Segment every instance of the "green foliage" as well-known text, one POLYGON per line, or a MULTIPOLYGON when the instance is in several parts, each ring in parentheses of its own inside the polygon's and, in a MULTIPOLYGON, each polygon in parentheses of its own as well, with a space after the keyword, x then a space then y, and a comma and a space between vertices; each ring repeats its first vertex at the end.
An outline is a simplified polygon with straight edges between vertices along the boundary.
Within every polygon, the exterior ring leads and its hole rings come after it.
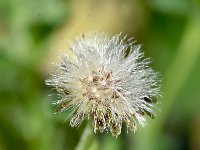
MULTIPOLYGON (((53 115, 54 109, 51 103, 55 97, 48 97, 47 95, 52 93, 51 89, 47 88, 44 84, 45 77, 41 71, 41 65, 48 53, 50 46, 50 41, 53 32, 57 29, 68 19, 69 11, 69 2, 62 0, 1 0, 0 3, 0 149, 4 150, 8 149, 49 150, 74 149, 81 136, 85 125, 80 126, 78 129, 71 128, 67 122, 63 122, 68 113, 53 115)), ((161 1, 155 0, 153 1, 147 0, 142 2, 147 12, 149 20, 145 26, 143 35, 141 37, 139 42, 144 43, 143 48, 147 56, 153 59, 153 66, 155 70, 160 71, 163 79, 163 95, 161 107, 161 111, 158 111, 156 119, 150 122, 146 128, 142 128, 135 134, 130 132, 127 136, 125 129, 121 136, 116 140, 106 134, 96 135, 97 139, 91 145, 90 149, 102 149, 106 150, 110 149, 145 150, 150 149, 154 150, 165 149, 189 149, 192 136, 191 131, 200 129, 190 129, 196 118, 200 118, 200 113, 197 106, 200 106, 199 96, 200 80, 199 81, 200 71, 199 67, 200 63, 200 44, 199 40, 200 30, 200 6, 198 1, 190 1, 182 0, 174 1, 170 0, 161 1)))

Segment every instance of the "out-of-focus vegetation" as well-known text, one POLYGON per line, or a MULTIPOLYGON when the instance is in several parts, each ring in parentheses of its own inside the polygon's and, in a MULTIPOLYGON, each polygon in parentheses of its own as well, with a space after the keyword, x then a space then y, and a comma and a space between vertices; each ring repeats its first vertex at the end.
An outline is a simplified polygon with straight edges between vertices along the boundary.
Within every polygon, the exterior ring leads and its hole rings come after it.
POLYGON ((196 0, 143 0, 139 1, 135 0, 126 0, 122 1, 118 0, 74 0, 69 1, 61 0, 1 0, 0 3, 0 150, 22 149, 35 150, 49 150, 74 149, 81 136, 85 126, 84 124, 77 128, 70 128, 68 121, 64 122, 67 114, 65 113, 54 115, 54 108, 51 104, 57 97, 47 95, 55 93, 43 84, 51 68, 51 62, 57 61, 57 55, 60 50, 67 50, 68 40, 73 40, 74 36, 92 30, 100 30, 110 33, 114 33, 122 31, 130 36, 134 36, 138 43, 142 43, 146 56, 151 57, 153 61, 152 67, 161 73, 162 77, 162 88, 163 96, 159 105, 160 111, 157 109, 157 117, 153 120, 149 119, 149 123, 147 127, 139 129, 135 134, 130 131, 128 135, 124 126, 122 133, 118 139, 113 139, 110 134, 96 134, 91 144, 90 149, 113 150, 163 150, 174 149, 179 150, 186 149, 196 150, 200 149, 200 67, 200 2, 196 0))

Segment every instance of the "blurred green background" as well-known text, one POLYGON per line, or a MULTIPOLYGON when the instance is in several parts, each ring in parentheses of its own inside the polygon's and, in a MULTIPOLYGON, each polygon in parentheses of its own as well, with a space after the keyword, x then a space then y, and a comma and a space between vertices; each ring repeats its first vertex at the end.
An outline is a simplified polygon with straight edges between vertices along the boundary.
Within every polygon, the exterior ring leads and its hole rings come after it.
POLYGON ((68 41, 84 32, 95 30, 104 31, 108 33, 117 33, 121 31, 129 36, 134 36, 138 43, 142 43, 146 56, 152 58, 152 67, 162 75, 162 88, 163 98, 159 99, 162 103, 158 105, 157 115, 154 120, 149 120, 148 126, 144 128, 140 128, 135 134, 131 132, 127 135, 125 127, 119 138, 115 139, 109 134, 96 134, 88 149, 113 150, 200 150, 200 1, 195 0, 116 0, 19 0, 0 0, 0 150, 71 150, 75 148, 85 127, 85 122, 78 128, 71 128, 68 121, 64 122, 67 115, 66 113, 54 115, 54 108, 51 103, 58 96, 47 96, 54 93, 50 88, 45 86, 44 81, 48 76, 52 68, 51 63, 57 61, 58 53, 64 50, 67 54, 68 41))

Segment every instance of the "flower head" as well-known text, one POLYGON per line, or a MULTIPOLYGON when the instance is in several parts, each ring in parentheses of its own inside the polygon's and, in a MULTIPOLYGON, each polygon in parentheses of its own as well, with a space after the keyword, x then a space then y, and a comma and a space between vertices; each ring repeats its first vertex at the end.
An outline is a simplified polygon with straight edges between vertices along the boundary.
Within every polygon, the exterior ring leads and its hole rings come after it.
POLYGON ((125 123, 127 128, 135 131, 138 125, 144 126, 146 123, 145 114, 146 114, 153 118, 155 113, 152 109, 154 100, 159 94, 158 75, 148 66, 150 62, 149 59, 144 59, 143 55, 140 51, 140 45, 134 45, 129 38, 127 41, 126 38, 121 38, 121 34, 118 34, 111 37, 103 33, 96 33, 92 34, 85 34, 73 42, 70 48, 75 58, 70 60, 67 56, 63 55, 60 63, 56 66, 57 70, 46 82, 46 84, 55 87, 62 96, 62 98, 56 102, 57 107, 55 111, 60 112, 71 108, 72 110, 70 123, 72 127, 76 127, 87 117, 92 123, 95 133, 98 131, 102 132, 105 130, 111 132, 114 137, 117 137, 121 132, 122 124, 125 123))

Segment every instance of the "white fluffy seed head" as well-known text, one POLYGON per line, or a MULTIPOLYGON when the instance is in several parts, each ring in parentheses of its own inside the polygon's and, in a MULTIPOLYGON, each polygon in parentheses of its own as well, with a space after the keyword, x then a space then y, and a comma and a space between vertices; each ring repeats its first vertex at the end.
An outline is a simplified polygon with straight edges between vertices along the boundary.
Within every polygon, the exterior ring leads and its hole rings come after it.
POLYGON ((74 60, 70 60, 67 56, 63 55, 61 61, 57 66, 57 70, 55 72, 45 83, 56 88, 58 92, 62 95, 62 99, 57 101, 57 107, 56 111, 59 112, 72 108, 71 118, 70 123, 72 127, 76 127, 86 118, 92 121, 92 124, 94 128, 94 132, 101 131, 110 131, 115 138, 121 133, 122 124, 125 123, 129 129, 135 131, 138 125, 144 126, 146 123, 145 114, 146 114, 153 118, 155 113, 152 109, 153 103, 160 92, 158 82, 158 74, 153 71, 149 66, 150 60, 143 58, 143 53, 140 52, 140 45, 134 45, 131 41, 121 37, 121 33, 113 36, 109 36, 104 33, 91 33, 89 34, 84 34, 73 42, 70 48, 76 58, 74 60))

